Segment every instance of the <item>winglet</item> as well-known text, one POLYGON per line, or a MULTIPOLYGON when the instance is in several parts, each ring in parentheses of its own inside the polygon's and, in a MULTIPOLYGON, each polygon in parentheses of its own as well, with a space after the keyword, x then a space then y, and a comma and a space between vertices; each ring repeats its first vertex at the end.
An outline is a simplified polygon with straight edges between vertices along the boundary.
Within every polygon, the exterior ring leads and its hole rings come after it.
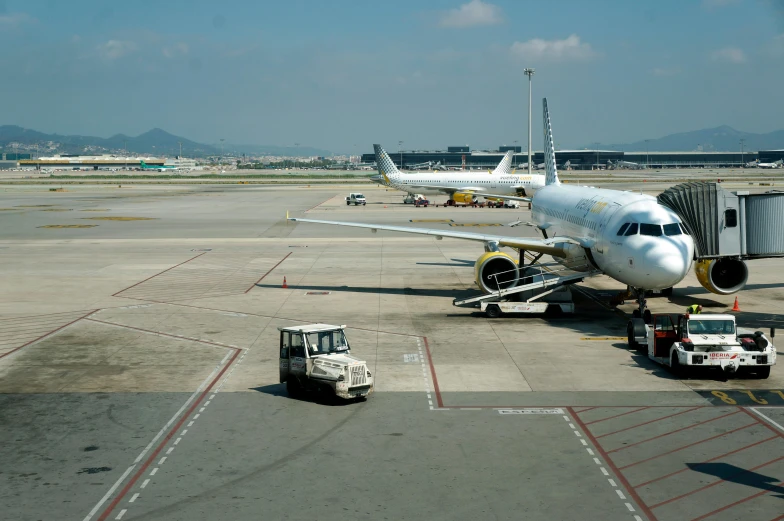
POLYGON ((546 98, 543 98, 543 112, 544 134, 544 140, 545 176, 545 185, 560 184, 557 173, 555 158, 554 144, 549 112, 546 98))

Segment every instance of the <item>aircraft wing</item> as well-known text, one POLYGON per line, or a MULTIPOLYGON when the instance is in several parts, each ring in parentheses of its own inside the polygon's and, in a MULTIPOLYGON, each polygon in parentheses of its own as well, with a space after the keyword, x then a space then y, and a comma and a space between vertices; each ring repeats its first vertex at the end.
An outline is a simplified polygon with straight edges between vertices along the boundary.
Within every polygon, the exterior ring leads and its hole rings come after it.
POLYGON ((287 221, 352 227, 369 229, 374 232, 380 230, 433 236, 440 239, 445 237, 486 243, 491 242, 496 242, 501 246, 505 246, 527 250, 559 257, 564 257, 565 253, 562 248, 554 246, 550 241, 533 238, 512 237, 468 232, 451 231, 440 229, 417 228, 413 227, 334 221, 295 218, 287 216, 287 221))

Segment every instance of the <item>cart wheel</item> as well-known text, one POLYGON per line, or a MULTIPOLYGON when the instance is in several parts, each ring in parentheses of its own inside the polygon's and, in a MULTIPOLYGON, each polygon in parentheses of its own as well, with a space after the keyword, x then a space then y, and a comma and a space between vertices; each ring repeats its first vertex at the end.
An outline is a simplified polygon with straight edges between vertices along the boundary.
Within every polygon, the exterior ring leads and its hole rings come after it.
POLYGON ((293 398, 298 397, 301 393, 301 387, 296 377, 289 376, 286 381, 286 388, 288 396, 293 398))
POLYGON ((634 325, 632 321, 627 322, 627 337, 628 347, 631 349, 637 349, 638 347, 634 334, 634 325))
POLYGON ((678 358, 677 353, 673 353, 671 357, 671 371, 676 377, 681 378, 684 376, 684 368, 680 363, 678 358))
POLYGON ((765 366, 765 367, 761 367, 757 369, 756 370, 757 377, 760 379, 767 379, 770 375, 771 366, 765 366))
POLYGON ((500 317, 502 313, 498 305, 492 304, 494 305, 488 305, 485 312, 487 317, 490 318, 496 318, 500 317))

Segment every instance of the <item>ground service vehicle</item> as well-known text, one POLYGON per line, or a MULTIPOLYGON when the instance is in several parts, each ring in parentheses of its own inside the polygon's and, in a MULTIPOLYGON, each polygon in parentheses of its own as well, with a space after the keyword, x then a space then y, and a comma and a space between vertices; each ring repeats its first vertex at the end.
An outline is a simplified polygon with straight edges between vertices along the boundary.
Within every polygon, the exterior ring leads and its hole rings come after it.
POLYGON ((280 332, 280 348, 279 363, 280 383, 285 382, 288 394, 294 398, 304 391, 317 391, 327 397, 336 396, 343 399, 366 398, 374 389, 373 377, 368 369, 366 362, 351 355, 349 346, 344 331, 345 325, 311 324, 277 328, 280 332))
POLYGON ((775 336, 775 329, 771 328, 769 339, 760 331, 753 332, 749 331, 740 332, 736 329, 735 316, 724 314, 680 314, 676 315, 654 314, 651 318, 651 325, 647 324, 640 318, 634 318, 629 321, 627 328, 629 347, 642 349, 650 359, 672 368, 673 373, 679 376, 685 376, 691 367, 713 367, 721 370, 725 377, 740 372, 754 373, 758 378, 768 378, 771 368, 776 362, 776 351, 770 339, 775 336))
POLYGON ((351 193, 347 198, 346 196, 346 201, 347 205, 351 205, 352 203, 355 205, 366 205, 366 200, 364 195, 360 193, 351 193))
POLYGON ((421 194, 411 194, 409 193, 403 200, 404 204, 415 204, 417 200, 424 199, 426 198, 421 194))

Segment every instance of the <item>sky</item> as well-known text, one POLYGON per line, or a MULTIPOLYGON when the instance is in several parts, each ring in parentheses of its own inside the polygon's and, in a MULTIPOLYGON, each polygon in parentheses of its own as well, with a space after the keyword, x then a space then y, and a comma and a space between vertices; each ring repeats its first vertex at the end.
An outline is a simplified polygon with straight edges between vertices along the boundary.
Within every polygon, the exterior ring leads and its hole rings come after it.
POLYGON ((495 149, 499 144, 526 146, 528 81, 522 69, 533 67, 533 146, 541 149, 541 99, 547 96, 557 148, 575 148, 597 143, 623 143, 726 124, 747 132, 770 132, 784 127, 784 0, 591 0, 520 1, 516 0, 272 1, 246 0, 0 0, 0 124, 14 124, 44 132, 108 137, 117 133, 136 135, 156 127, 198 142, 318 147, 338 153, 370 153, 375 142, 388 149, 433 150, 466 143, 473 149, 495 149))

